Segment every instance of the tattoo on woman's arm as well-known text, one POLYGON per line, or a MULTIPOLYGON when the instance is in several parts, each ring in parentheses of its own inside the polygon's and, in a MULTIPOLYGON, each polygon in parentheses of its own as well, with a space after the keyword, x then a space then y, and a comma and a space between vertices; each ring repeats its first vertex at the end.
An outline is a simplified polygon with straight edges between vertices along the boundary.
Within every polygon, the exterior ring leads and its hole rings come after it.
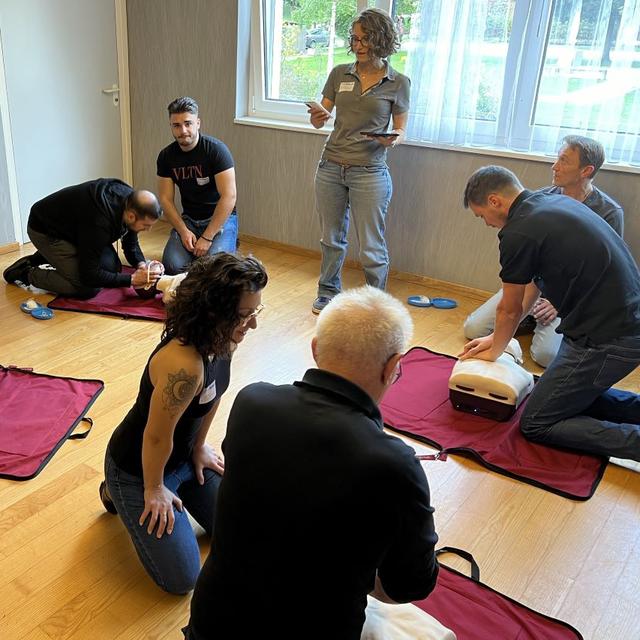
POLYGON ((163 403, 164 409, 173 417, 182 409, 195 394, 197 379, 196 375, 190 376, 184 369, 180 369, 177 373, 169 373, 167 384, 162 393, 163 403))

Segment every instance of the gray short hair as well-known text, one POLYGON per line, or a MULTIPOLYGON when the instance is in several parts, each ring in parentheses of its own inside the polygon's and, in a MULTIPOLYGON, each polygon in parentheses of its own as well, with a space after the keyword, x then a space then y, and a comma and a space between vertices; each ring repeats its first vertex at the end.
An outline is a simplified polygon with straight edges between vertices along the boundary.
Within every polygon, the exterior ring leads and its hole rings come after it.
POLYGON ((595 168, 589 177, 592 180, 603 164, 605 160, 605 155, 603 145, 596 140, 584 136, 576 135, 568 135, 562 139, 562 147, 566 146, 577 151, 579 155, 580 167, 582 168, 590 165, 595 168))
POLYGON ((523 189, 522 185, 514 173, 504 167, 495 165, 491 165, 482 167, 473 173, 469 179, 465 188, 464 197, 464 209, 469 208, 470 204, 473 204, 482 206, 486 204, 488 197, 491 193, 497 193, 510 192, 523 189))
POLYGON ((395 354, 404 352, 408 348, 413 332, 413 322, 407 310, 400 301, 389 294, 376 288, 367 285, 362 287, 345 291, 336 296, 326 308, 320 313, 316 328, 316 350, 318 357, 334 360, 348 360, 351 366, 363 371, 378 370, 395 354))

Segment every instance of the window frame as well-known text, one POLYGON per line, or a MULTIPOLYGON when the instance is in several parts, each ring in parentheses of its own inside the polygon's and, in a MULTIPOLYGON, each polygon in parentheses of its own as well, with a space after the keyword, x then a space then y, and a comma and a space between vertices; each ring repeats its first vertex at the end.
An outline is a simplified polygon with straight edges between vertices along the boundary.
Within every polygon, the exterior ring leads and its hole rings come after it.
MULTIPOLYGON (((264 0, 250 0, 251 6, 250 14, 251 18, 249 44, 250 52, 249 89, 247 99, 246 112, 249 117, 296 123, 309 123, 309 118, 306 105, 296 101, 267 99, 266 94, 266 54, 267 50, 265 31, 265 19, 275 21, 275 16, 266 16, 264 0)), ((391 13, 393 0, 375 0, 375 6, 391 13)), ((366 8, 369 4, 367 0, 355 0, 357 13, 366 8)), ((275 44, 271 49, 275 51, 275 44)), ((314 99, 313 95, 308 99, 314 99)), ((270 29, 272 35, 274 30, 270 29)))
POLYGON ((498 120, 496 139, 506 149, 517 151, 529 151, 532 125, 531 121, 535 109, 554 0, 542 0, 538 3, 531 0, 516 0, 511 33, 505 68, 502 100, 498 120), (520 57, 520 42, 528 42, 520 57), (504 89, 512 86, 511 91, 504 89))

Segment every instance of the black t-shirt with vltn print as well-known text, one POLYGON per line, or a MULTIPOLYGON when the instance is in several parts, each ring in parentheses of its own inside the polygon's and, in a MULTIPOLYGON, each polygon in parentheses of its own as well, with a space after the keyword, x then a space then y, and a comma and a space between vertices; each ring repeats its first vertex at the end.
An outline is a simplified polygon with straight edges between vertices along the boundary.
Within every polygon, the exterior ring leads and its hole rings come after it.
POLYGON ((220 173, 234 167, 233 158, 227 146, 221 141, 210 136, 200 134, 198 144, 190 151, 186 152, 181 149, 177 142, 172 143, 161 151, 157 159, 157 176, 171 178, 180 191, 183 213, 193 219, 198 220, 207 220, 211 218, 214 210, 220 198, 216 185, 215 176, 220 173))

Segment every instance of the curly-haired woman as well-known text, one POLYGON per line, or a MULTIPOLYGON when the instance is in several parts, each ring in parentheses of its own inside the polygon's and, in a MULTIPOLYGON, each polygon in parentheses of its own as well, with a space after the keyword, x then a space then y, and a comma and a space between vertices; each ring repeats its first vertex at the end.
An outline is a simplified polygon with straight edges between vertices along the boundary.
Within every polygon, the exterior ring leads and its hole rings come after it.
POLYGON ((160 343, 152 353, 143 373, 136 402, 110 439, 105 458, 105 480, 100 487, 100 496, 106 509, 119 515, 128 531, 142 564, 156 583, 170 593, 183 594, 192 590, 200 569, 199 547, 184 509, 211 535, 218 489, 225 465, 205 440, 223 393, 229 385, 231 355, 248 331, 257 327, 257 316, 262 309, 261 293, 267 282, 267 273, 256 258, 220 253, 194 262, 167 309, 167 319, 160 343))
MULTIPOLYGON (((329 112, 336 108, 334 129, 328 138, 315 177, 316 207, 320 218, 322 234, 321 240, 322 260, 317 296, 311 310, 318 314, 341 289, 341 270, 347 251, 347 237, 350 210, 359 244, 359 259, 364 269, 367 284, 384 290, 388 276, 389 260, 385 238, 385 219, 392 192, 392 183, 386 163, 387 148, 395 146, 402 141, 405 132, 409 107, 410 82, 408 78, 392 69, 386 59, 400 48, 395 23, 386 12, 373 8, 362 11, 353 22, 350 49, 357 59, 354 63, 339 65, 332 70, 323 89, 322 106, 329 112), (377 136, 372 133, 386 133, 391 119, 394 137, 377 136)), ((319 108, 309 107, 310 121, 315 128, 321 128, 331 116, 319 108)))

